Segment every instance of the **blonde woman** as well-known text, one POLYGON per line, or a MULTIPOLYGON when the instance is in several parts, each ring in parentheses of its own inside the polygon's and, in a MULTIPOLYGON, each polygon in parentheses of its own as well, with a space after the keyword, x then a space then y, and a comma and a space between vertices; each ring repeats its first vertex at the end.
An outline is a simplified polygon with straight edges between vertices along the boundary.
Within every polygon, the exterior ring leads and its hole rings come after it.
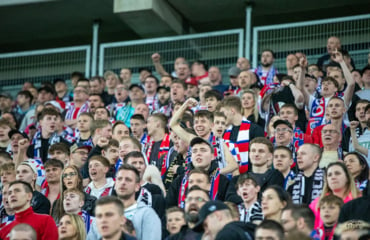
POLYGON ((250 121, 255 123, 259 125, 264 129, 265 127, 265 120, 261 118, 259 114, 258 105, 258 98, 255 92, 256 91, 254 91, 250 89, 245 89, 241 94, 242 111, 243 115, 244 116, 250 121))
POLYGON ((59 240, 86 240, 86 236, 85 225, 80 215, 75 214, 66 214, 60 219, 59 223, 58 232, 59 236, 59 240))

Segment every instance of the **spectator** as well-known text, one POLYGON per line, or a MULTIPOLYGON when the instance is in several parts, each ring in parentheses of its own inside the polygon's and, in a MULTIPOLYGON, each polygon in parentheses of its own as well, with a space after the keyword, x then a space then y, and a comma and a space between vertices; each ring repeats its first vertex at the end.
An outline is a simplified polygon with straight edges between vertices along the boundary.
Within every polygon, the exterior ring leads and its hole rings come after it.
POLYGON ((17 105, 13 111, 14 111, 16 118, 16 122, 18 123, 22 122, 23 118, 27 113, 30 110, 34 108, 34 107, 32 104, 33 97, 31 93, 29 91, 25 90, 26 91, 22 91, 18 92, 17 97, 17 105))
POLYGON ((54 159, 50 159, 45 163, 46 180, 42 186, 40 191, 49 201, 51 206, 53 206, 54 201, 59 198, 60 194, 60 186, 61 174, 64 168, 64 164, 60 160, 54 159))
POLYGON ((268 187, 267 187, 265 191, 262 193, 262 202, 261 200, 262 212, 266 221, 266 219, 273 220, 279 223, 281 222, 281 218, 282 212, 284 208, 291 205, 291 200, 289 194, 280 186, 276 185, 272 185, 268 187))
POLYGON ((295 65, 296 66, 299 62, 299 61, 298 57, 294 54, 289 54, 288 56, 287 54, 286 61, 287 75, 293 76, 294 75, 293 70, 295 65))
POLYGON ((344 158, 344 162, 348 170, 351 174, 355 182, 356 186, 360 191, 364 191, 367 187, 369 180, 369 167, 366 160, 363 155, 362 155, 357 152, 350 152, 346 154, 344 158))
POLYGON ((273 65, 275 57, 275 53, 271 50, 267 49, 262 51, 261 58, 261 65, 257 67, 254 71, 262 82, 264 86, 273 83, 273 79, 274 77, 278 72, 276 68, 273 65))
POLYGON ((117 74, 113 73, 115 72, 110 71, 106 71, 104 74, 104 78, 106 81, 107 94, 106 101, 109 103, 113 102, 114 97, 114 93, 117 86, 120 82, 120 80, 117 75, 117 74))
POLYGON ((84 88, 80 86, 77 86, 74 90, 74 94, 73 101, 66 107, 67 109, 65 117, 66 124, 74 129, 77 125, 77 118, 81 113, 90 111, 89 110, 89 103, 88 105, 89 94, 88 89, 84 88))
POLYGON ((7 151, 7 149, 11 141, 10 142, 9 132, 12 130, 11 125, 9 121, 3 118, 1 119, 0 120, 0 150, 3 151, 7 151))
MULTIPOLYGON (((6 225, 10 223, 14 220, 14 216, 15 212, 14 211, 10 206, 8 198, 9 182, 5 182, 7 183, 2 183, 2 200, 2 205, 0 208, 0 229, 4 227, 6 225)), ((15 181, 15 176, 14 179, 15 181)))
POLYGON ((188 78, 185 82, 187 87, 186 93, 186 97, 189 98, 194 98, 199 99, 199 92, 198 81, 196 79, 192 78, 188 78))
POLYGON ((59 222, 58 231, 60 240, 73 238, 77 240, 85 240, 86 238, 86 231, 84 227, 84 223, 82 218, 79 215, 75 214, 65 214, 61 219, 59 222))
POLYGON ((335 36, 332 36, 328 38, 327 43, 327 47, 326 45, 327 50, 327 54, 326 54, 322 56, 318 59, 317 64, 319 68, 324 69, 324 66, 328 64, 330 62, 331 56, 334 52, 336 49, 341 49, 341 43, 339 38, 335 36))
POLYGON ((12 108, 13 98, 9 93, 2 92, 0 95, 0 116, 1 116, 5 113, 11 112, 12 108))
POLYGON ((343 206, 343 200, 340 198, 334 195, 329 195, 322 198, 319 203, 320 212, 320 216, 323 221, 323 224, 319 226, 318 230, 319 230, 320 235, 321 239, 326 239, 331 240, 334 236, 334 232, 337 225, 339 215, 341 207, 343 206))
POLYGON ((89 113, 90 111, 93 115, 96 112, 97 108, 102 107, 104 107, 104 104, 103 99, 101 95, 97 94, 90 93, 88 99, 89 113))
POLYGON ((217 112, 217 111, 212 114, 214 115, 213 126, 212 131, 215 136, 219 138, 222 138, 227 126, 226 125, 226 116, 221 112, 217 112))
POLYGON ((86 193, 95 197, 98 199, 105 196, 109 196, 111 193, 113 189, 114 184, 114 180, 110 177, 106 178, 106 175, 110 167, 109 160, 102 156, 95 155, 90 158, 88 162, 89 170, 89 176, 91 180, 91 181, 88 185, 85 190, 86 193))
POLYGON ((120 72, 120 78, 123 84, 127 85, 125 86, 129 86, 131 85, 132 73, 131 69, 127 68, 122 68, 120 72))
POLYGON ((366 99, 366 100, 370 101, 369 92, 370 94, 370 64, 369 64, 362 69, 362 78, 363 86, 364 86, 362 90, 356 92, 356 95, 362 99, 366 99))
POLYGON ((243 57, 239 57, 237 61, 236 66, 237 67, 242 71, 246 71, 250 69, 250 64, 249 60, 243 57))
POLYGON ((345 222, 344 222, 336 228, 335 234, 341 237, 341 239, 369 239, 370 223, 359 220, 350 220, 345 222))
POLYGON ((221 93, 216 90, 212 90, 214 89, 207 91, 204 96, 206 102, 207 110, 212 113, 216 111, 217 106, 221 101, 223 99, 223 95, 221 93))
POLYGON ((283 186, 286 191, 290 185, 294 183, 294 181, 296 174, 294 170, 290 168, 294 163, 291 149, 285 146, 278 146, 274 148, 273 155, 273 168, 279 171, 283 174, 284 178, 284 184, 283 186))
POLYGON ((146 143, 147 139, 147 134, 145 130, 146 128, 146 122, 144 118, 141 114, 135 114, 131 117, 130 122, 130 124, 133 137, 135 137, 143 146, 144 147, 146 143))
POLYGON ((329 163, 335 162, 339 160, 343 160, 343 154, 341 150, 340 144, 341 134, 333 124, 326 124, 322 129, 322 137, 323 147, 322 158, 319 165, 320 168, 325 168, 327 167, 329 163))
POLYGON ((241 95, 242 110, 243 116, 249 120, 250 121, 257 124, 262 128, 264 129, 265 127, 265 121, 261 116, 259 113, 258 106, 258 97, 256 93, 252 90, 250 89, 246 89, 241 92, 240 97, 241 95))
POLYGON ((172 207, 166 210, 166 217, 167 227, 166 225, 167 230, 170 234, 170 236, 172 236, 180 232, 181 228, 185 225, 186 225, 185 216, 184 210, 178 207, 172 207))
POLYGON ((24 239, 31 240, 37 240, 37 235, 35 229, 28 224, 22 224, 24 223, 16 225, 11 231, 10 234, 10 240, 24 239))
POLYGON ((155 76, 151 75, 150 75, 146 77, 144 82, 146 97, 146 102, 144 102, 148 105, 149 109, 149 112, 151 112, 158 109, 159 108, 158 103, 157 89, 159 85, 159 81, 155 76))
POLYGON ((222 81, 222 76, 220 70, 217 66, 211 66, 208 71, 209 75, 210 84, 211 84, 213 89, 217 90, 222 93, 223 93, 227 90, 228 86, 223 84, 222 81))
POLYGON ((64 79, 58 78, 53 80, 53 82, 56 94, 56 100, 59 101, 65 102, 66 104, 72 101, 71 93, 68 91, 68 87, 64 79))

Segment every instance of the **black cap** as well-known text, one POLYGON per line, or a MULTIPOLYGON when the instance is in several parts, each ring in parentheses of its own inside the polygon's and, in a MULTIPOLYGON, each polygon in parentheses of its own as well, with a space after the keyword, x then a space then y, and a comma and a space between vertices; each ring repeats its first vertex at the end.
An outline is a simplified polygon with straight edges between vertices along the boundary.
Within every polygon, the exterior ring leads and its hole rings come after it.
POLYGON ((163 89, 167 91, 168 92, 170 92, 170 88, 165 86, 160 86, 158 87, 157 88, 157 92, 159 92, 159 90, 163 89))
POLYGON ((279 119, 280 120, 275 121, 273 125, 274 129, 275 128, 279 125, 282 124, 286 125, 291 129, 293 130, 293 127, 292 126, 288 121, 279 119))
POLYGON ((146 71, 150 73, 152 73, 152 70, 150 68, 142 67, 138 69, 140 74, 142 71, 146 71))
POLYGON ((29 139, 28 135, 24 132, 22 131, 17 130, 19 129, 13 129, 11 130, 10 130, 8 134, 9 138, 10 138, 15 134, 19 134, 21 135, 25 138, 29 139))
POLYGON ((209 201, 203 205, 199 212, 199 219, 198 221, 195 225, 193 229, 196 232, 201 232, 204 230, 203 227, 203 223, 207 217, 208 216, 214 212, 220 210, 230 209, 227 206, 227 205, 220 201, 216 200, 217 201, 209 201))
POLYGON ((141 90, 145 93, 145 91, 143 87, 144 86, 142 86, 138 84, 131 84, 129 88, 129 90, 131 90, 135 87, 139 88, 141 90))
POLYGON ((88 145, 84 145, 84 144, 80 142, 78 143, 74 143, 70 148, 70 152, 72 153, 76 151, 77 149, 81 149, 84 148, 88 150, 89 153, 90 151, 92 148, 92 147, 88 145))
POLYGON ((213 148, 209 142, 208 141, 203 139, 204 138, 198 137, 196 137, 192 139, 190 143, 191 148, 192 147, 197 144, 201 144, 203 143, 207 144, 213 151, 213 148))

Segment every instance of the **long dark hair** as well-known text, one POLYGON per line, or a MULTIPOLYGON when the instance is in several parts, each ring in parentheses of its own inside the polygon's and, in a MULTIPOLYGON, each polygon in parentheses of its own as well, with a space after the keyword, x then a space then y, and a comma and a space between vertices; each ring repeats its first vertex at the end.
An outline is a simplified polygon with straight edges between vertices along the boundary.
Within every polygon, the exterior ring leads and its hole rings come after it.
POLYGON ((362 170, 360 174, 356 177, 355 176, 355 180, 359 181, 360 182, 364 182, 362 181, 368 180, 369 176, 369 167, 366 160, 364 156, 357 152, 355 152, 354 151, 346 154, 344 158, 345 158, 350 155, 354 155, 356 156, 358 161, 362 168, 362 170))

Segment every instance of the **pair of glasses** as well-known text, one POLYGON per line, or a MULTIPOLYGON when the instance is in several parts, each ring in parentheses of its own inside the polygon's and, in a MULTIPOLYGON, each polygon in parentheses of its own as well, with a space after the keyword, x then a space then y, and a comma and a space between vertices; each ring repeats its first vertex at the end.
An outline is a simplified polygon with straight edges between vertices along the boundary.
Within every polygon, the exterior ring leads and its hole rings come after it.
POLYGON ((66 173, 62 175, 62 178, 72 177, 77 175, 77 173, 73 172, 69 173, 66 173))
POLYGON ((206 200, 204 198, 200 197, 187 197, 185 200, 185 202, 193 202, 191 201, 200 202, 205 202, 206 200))

